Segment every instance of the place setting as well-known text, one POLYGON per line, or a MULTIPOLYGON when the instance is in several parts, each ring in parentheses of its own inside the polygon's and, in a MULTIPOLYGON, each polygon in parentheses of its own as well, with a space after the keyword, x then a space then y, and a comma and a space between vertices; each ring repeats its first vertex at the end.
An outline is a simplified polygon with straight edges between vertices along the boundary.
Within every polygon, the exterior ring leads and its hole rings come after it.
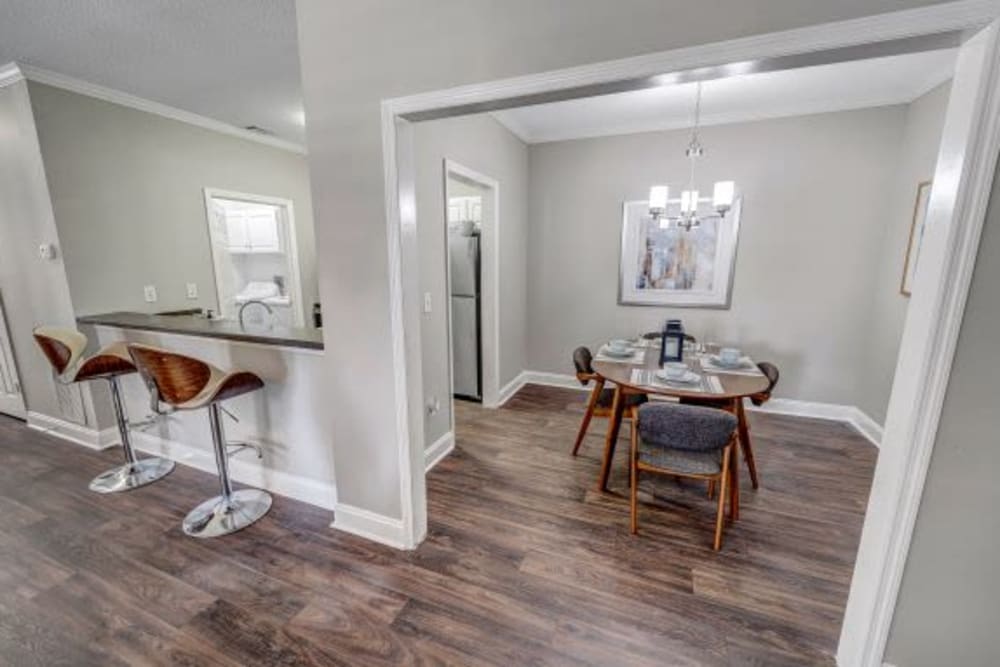
POLYGON ((617 363, 632 364, 640 364, 644 361, 645 349, 636 345, 634 341, 630 341, 626 339, 614 339, 601 346, 597 353, 594 360, 617 363))
POLYGON ((717 354, 704 354, 699 357, 699 361, 703 370, 709 373, 722 373, 758 377, 764 375, 749 356, 744 355, 740 349, 733 347, 722 347, 717 354))

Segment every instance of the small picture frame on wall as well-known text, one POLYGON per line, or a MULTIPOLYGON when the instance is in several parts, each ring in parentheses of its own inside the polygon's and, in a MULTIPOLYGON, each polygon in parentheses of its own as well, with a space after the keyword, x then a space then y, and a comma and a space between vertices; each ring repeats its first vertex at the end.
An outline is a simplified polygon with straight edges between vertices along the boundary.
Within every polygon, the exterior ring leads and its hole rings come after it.
POLYGON ((906 251, 900 286, 900 294, 906 297, 912 296, 912 285, 919 259, 923 239, 925 223, 932 181, 928 180, 919 183, 917 188, 910 231, 906 251))

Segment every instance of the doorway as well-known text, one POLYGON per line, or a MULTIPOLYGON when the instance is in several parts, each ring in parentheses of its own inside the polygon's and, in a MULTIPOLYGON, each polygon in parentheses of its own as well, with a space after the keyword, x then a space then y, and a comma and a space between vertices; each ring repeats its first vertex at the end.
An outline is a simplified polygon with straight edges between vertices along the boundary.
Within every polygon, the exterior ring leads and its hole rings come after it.
MULTIPOLYGON (((995 120, 1000 101, 994 93, 1000 56, 1000 26, 994 9, 958 20, 942 14, 918 20, 905 12, 746 39, 607 63, 383 101, 390 267, 413 264, 416 246, 400 232, 416 222, 412 202, 412 122, 597 94, 608 91, 731 75, 735 68, 787 68, 826 57, 843 60, 874 52, 890 53, 965 28, 927 213, 925 238, 897 366, 880 455, 838 652, 842 664, 880 664, 944 396, 1000 143, 995 120)), ((412 465, 402 476, 404 536, 411 546, 419 542, 426 528, 426 502, 422 471, 412 465)), ((402 351, 405 331, 417 327, 404 304, 414 302, 414 286, 394 273, 392 282, 394 310, 393 335, 402 351)), ((408 450, 419 438, 420 419, 410 420, 400 438, 402 461, 415 460, 408 450)), ((400 355, 396 372, 405 379, 413 364, 418 378, 420 362, 400 355)), ((403 414, 419 414, 419 392, 403 414)))
MULTIPOLYGON (((495 179, 477 172, 451 160, 445 160, 444 166, 446 223, 445 230, 448 312, 449 360, 452 398, 495 406, 498 401, 499 353, 498 236, 499 183, 495 179)), ((452 410, 452 433, 454 433, 454 410, 452 410)))
POLYGON ((253 309, 249 320, 257 324, 304 327, 305 317, 292 202, 285 199, 205 188, 206 211, 218 302, 218 315, 223 319, 235 320, 248 304, 257 304, 261 307, 253 309))

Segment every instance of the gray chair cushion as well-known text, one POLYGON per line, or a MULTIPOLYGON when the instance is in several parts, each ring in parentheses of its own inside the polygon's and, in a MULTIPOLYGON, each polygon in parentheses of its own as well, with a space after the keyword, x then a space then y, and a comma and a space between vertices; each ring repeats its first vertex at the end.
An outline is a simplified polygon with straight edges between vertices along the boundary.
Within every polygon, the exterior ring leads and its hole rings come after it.
POLYGON ((691 451, 666 448, 660 445, 648 443, 640 439, 638 449, 639 461, 647 465, 682 473, 712 475, 717 474, 721 471, 722 459, 722 450, 702 451, 691 451))
POLYGON ((737 425, 737 418, 731 413, 721 410, 705 407, 660 402, 643 404, 639 409, 639 436, 646 445, 675 450, 706 452, 717 452, 727 445, 737 425))

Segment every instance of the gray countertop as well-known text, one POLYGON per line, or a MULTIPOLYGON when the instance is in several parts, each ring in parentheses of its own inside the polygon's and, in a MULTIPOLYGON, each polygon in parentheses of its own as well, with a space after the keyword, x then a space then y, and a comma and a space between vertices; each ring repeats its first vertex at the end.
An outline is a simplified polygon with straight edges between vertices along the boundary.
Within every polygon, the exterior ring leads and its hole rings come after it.
POLYGON ((257 327, 241 328, 237 322, 226 320, 211 320, 190 315, 167 316, 128 312, 114 312, 103 314, 83 316, 76 320, 81 324, 99 325, 130 329, 223 339, 269 345, 315 349, 323 350, 322 332, 318 329, 308 328, 281 327, 277 326, 271 328, 257 327))

